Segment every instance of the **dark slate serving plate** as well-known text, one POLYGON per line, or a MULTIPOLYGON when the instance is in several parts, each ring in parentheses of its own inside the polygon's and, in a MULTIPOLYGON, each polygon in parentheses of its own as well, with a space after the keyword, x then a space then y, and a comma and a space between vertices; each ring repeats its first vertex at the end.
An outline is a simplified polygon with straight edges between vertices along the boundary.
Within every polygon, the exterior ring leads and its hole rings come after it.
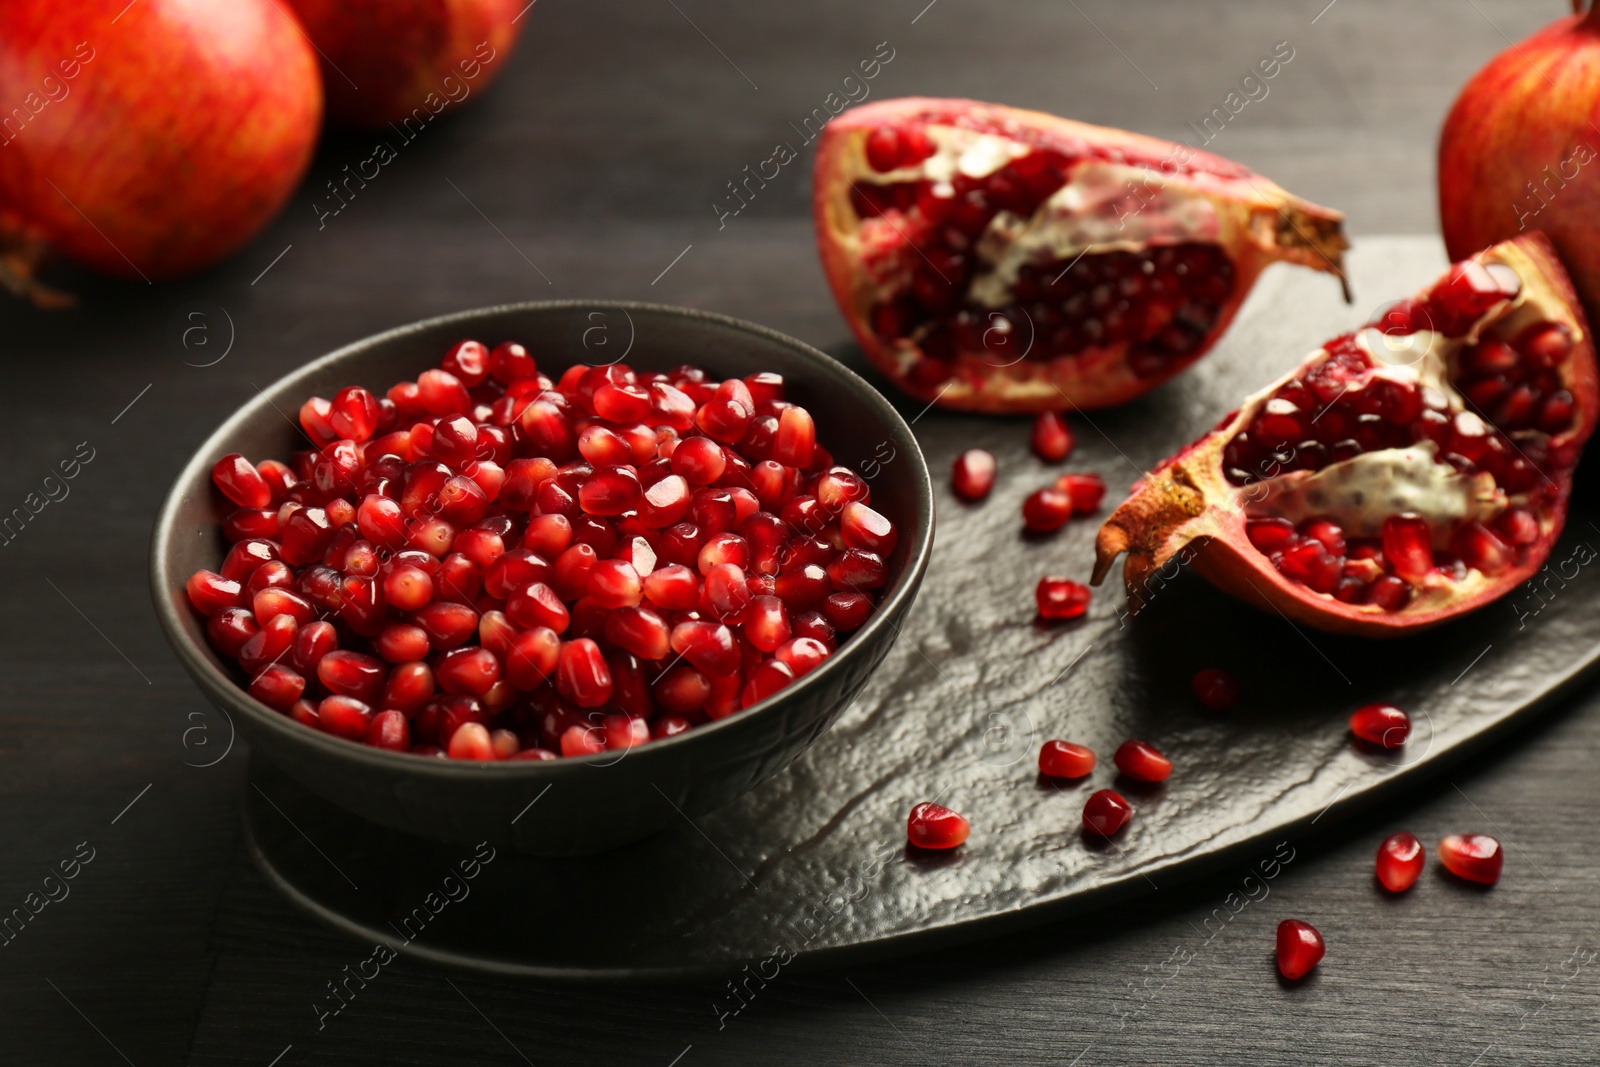
POLYGON ((558 862, 428 843, 370 825, 329 806, 257 762, 247 804, 248 831, 261 867, 295 902, 363 939, 437 961, 481 970, 572 978, 653 977, 698 973, 738 980, 788 965, 830 965, 852 955, 883 954, 981 935, 1135 896, 1234 860, 1265 860, 1317 821, 1324 826, 1481 745, 1551 701, 1600 658, 1600 566, 1587 565, 1600 541, 1593 478, 1581 478, 1567 531, 1539 582, 1471 617, 1423 635, 1384 644, 1311 632, 1229 600, 1192 574, 1181 574, 1134 620, 1126 619, 1121 588, 1101 588, 1086 619, 1047 628, 1033 621, 1033 585, 1042 573, 1088 574, 1096 523, 1081 520, 1050 540, 1020 536, 1020 500, 1060 469, 1101 471, 1111 486, 1108 509, 1137 476, 1323 340, 1431 280, 1446 262, 1434 239, 1376 238, 1359 242, 1350 264, 1357 303, 1346 307, 1329 277, 1278 267, 1266 275, 1219 349, 1185 376, 1126 408, 1073 419, 1079 445, 1064 466, 1048 468, 1028 453, 1026 422, 958 415, 904 403, 938 482, 940 516, 932 566, 902 637, 851 709, 789 769, 723 809, 612 854, 558 862), (1354 748, 1344 726, 1352 708, 1380 698, 1411 710, 1415 729, 1404 751, 1378 755, 1354 748), (929 798, 964 812, 973 826, 970 842, 951 854, 913 854, 904 843, 907 810, 929 798), (959 450, 984 446, 1000 457, 1001 479, 987 503, 965 507, 950 497, 946 472, 959 450), (1138 812, 1114 844, 1086 843, 1077 827, 1084 797, 1115 782, 1138 812), (1177 767, 1170 781, 1150 788, 1117 781, 1108 756, 1129 735, 1154 741, 1177 767), (1036 774, 1037 745, 1049 738, 1073 739, 1100 752, 1103 766, 1079 783, 1048 783, 1036 774), (1187 689, 1194 671, 1221 665, 1241 678, 1245 696, 1231 713, 1204 713, 1187 689))

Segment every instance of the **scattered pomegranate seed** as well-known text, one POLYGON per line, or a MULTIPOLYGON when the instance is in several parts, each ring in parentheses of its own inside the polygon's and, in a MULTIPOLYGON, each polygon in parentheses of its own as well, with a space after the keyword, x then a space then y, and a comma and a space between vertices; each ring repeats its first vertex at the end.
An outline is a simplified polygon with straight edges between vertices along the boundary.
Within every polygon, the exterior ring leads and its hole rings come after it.
POLYGON ((1448 835, 1440 841, 1438 848, 1439 858, 1447 870, 1459 878, 1485 885, 1494 885, 1499 879, 1503 864, 1503 856, 1499 841, 1492 836, 1481 834, 1448 835))
POLYGON ((1325 955, 1326 945, 1321 935, 1313 926, 1300 920, 1286 919, 1278 924, 1276 936, 1276 956, 1278 969, 1284 978, 1293 981, 1303 977, 1316 967, 1325 955))
POLYGON ((907 834, 910 843, 920 848, 931 849, 951 849, 963 844, 969 836, 970 826, 966 818, 952 810, 931 802, 922 802, 912 808, 908 819, 907 834))
MULTIPOLYGON (((231 545, 218 570, 193 574, 185 589, 215 649, 240 663, 250 693, 306 726, 393 751, 463 759, 546 759, 624 747, 672 735, 762 701, 821 664, 874 610, 900 531, 872 505, 868 480, 831 459, 810 412, 786 399, 783 377, 765 372, 719 382, 687 365, 666 373, 579 365, 551 379, 522 345, 465 340, 448 349, 440 366, 378 394, 356 384, 303 402, 298 418, 311 446, 282 461, 225 456, 213 468, 213 480, 230 508, 221 526, 231 545)), ((893 158, 924 159, 932 144, 896 136, 893 158)))
POLYGON ((1034 453, 1047 462, 1058 462, 1066 458, 1074 446, 1074 438, 1064 416, 1058 412, 1047 412, 1039 413, 1033 425, 1030 442, 1034 453))
POLYGON ((957 497, 968 502, 975 502, 986 498, 992 490, 996 479, 997 464, 994 456, 984 449, 970 449, 961 453, 954 462, 952 473, 952 488, 957 497))
POLYGON ((1047 776, 1065 778, 1078 778, 1088 775, 1096 765, 1096 754, 1087 747, 1060 740, 1049 740, 1042 746, 1039 757, 1040 772, 1047 776))
POLYGON ((1052 620, 1072 619, 1082 616, 1087 610, 1091 597, 1091 590, 1086 586, 1062 577, 1046 576, 1039 581, 1036 587, 1037 614, 1043 619, 1052 620))
POLYGON ((1350 718, 1349 727, 1352 734, 1363 741, 1385 749, 1398 749, 1404 745, 1409 736, 1410 722, 1408 715, 1401 709, 1392 705, 1376 703, 1360 707, 1350 718))
POLYGON ((1196 673, 1192 680, 1192 690, 1203 706, 1212 711, 1221 711, 1230 709, 1237 703, 1240 694, 1239 683, 1231 673, 1217 668, 1205 668, 1196 673))
POLYGON ((1074 510, 1072 499, 1068 494, 1048 486, 1033 493, 1025 499, 1022 508, 1022 517, 1027 530, 1037 533, 1051 532, 1060 528, 1071 518, 1074 510))
POLYGON ((1121 744, 1114 754, 1113 761, 1121 773, 1134 780, 1150 783, 1162 781, 1169 777, 1172 771, 1172 762, 1147 742, 1135 739, 1129 739, 1121 744))
POLYGON ((1053 484, 1054 490, 1064 493, 1070 498, 1074 515, 1084 515, 1091 514, 1098 510, 1106 491, 1105 482, 1100 475, 1092 473, 1070 473, 1060 475, 1053 484))
POLYGON ((1384 840, 1377 850, 1375 868, 1376 877, 1386 890, 1398 893, 1408 889, 1416 882, 1425 865, 1425 851, 1419 839, 1411 833, 1401 832, 1392 835, 1384 840))
POLYGON ((1090 795, 1083 810, 1082 821, 1085 831, 1103 837, 1112 837, 1132 818, 1133 809, 1119 793, 1110 789, 1102 789, 1090 795))

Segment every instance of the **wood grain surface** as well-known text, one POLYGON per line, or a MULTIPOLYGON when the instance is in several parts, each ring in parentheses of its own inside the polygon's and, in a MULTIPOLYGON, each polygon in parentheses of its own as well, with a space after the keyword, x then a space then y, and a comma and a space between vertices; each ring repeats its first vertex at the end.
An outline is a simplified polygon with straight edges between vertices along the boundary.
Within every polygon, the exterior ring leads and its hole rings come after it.
MULTIPOLYGON (((373 152, 370 137, 329 135, 306 185, 274 225, 226 266, 188 282, 149 286, 61 275, 84 298, 80 310, 50 315, 1 306, 0 508, 19 504, 86 442, 94 458, 0 553, 0 895, 4 909, 22 908, 64 861, 77 875, 0 952, 0 1062, 24 1064, 680 1064, 1404 1062, 1453 1065, 1592 1062, 1600 988, 1596 898, 1600 829, 1592 783, 1600 729, 1592 691, 1450 776, 1298 847, 1265 899, 1218 923, 1246 870, 1159 891, 1137 903, 974 947, 839 971, 785 973, 745 991, 739 1012, 725 983, 583 987, 467 977, 396 959, 319 1028, 316 1006, 372 949, 314 924, 277 896, 244 855, 240 830, 246 763, 167 650, 143 591, 149 524, 171 478, 196 443, 258 386, 336 345, 423 315, 541 296, 659 299, 748 317, 838 352, 847 338, 810 249, 808 155, 719 230, 716 208, 728 182, 762 159, 884 40, 895 50, 873 94, 973 95, 1173 137, 1223 98, 1258 58, 1288 40, 1296 58, 1211 144, 1304 196, 1347 210, 1354 233, 1434 231, 1433 138, 1456 87, 1486 58, 1565 9, 1564 2, 1292 0, 1192 4, 893 0, 762 5, 692 0, 575 3, 543 0, 527 12, 523 45, 496 88, 419 136, 337 215, 317 221, 322 183, 373 152), (1402 825, 1430 844, 1452 830, 1487 830, 1509 845, 1501 885, 1480 893, 1428 873, 1412 894, 1388 900, 1371 885, 1375 844, 1402 825), (1318 976, 1292 989, 1278 983, 1270 959, 1272 928, 1287 915, 1317 923, 1331 947, 1318 976)), ((553 923, 605 923, 578 898, 526 900, 553 923)), ((638 873, 637 908, 652 907, 650 873, 638 873)))

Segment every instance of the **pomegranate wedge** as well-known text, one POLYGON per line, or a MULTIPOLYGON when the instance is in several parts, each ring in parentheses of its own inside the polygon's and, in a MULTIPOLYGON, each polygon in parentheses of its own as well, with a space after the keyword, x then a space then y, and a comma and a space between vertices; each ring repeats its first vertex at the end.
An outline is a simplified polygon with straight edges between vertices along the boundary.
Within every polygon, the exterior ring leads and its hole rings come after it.
POLYGON ((1124 573, 1132 612, 1141 607, 1151 574, 1182 552, 1214 585, 1320 629, 1378 636, 1402 636, 1481 607, 1523 583, 1543 564, 1563 526, 1574 466, 1596 423, 1596 357, 1582 310, 1548 240, 1537 232, 1490 248, 1454 266, 1426 292, 1393 305, 1373 324, 1329 341, 1296 369, 1248 399, 1213 430, 1143 478, 1099 531, 1094 582, 1100 582, 1119 553, 1128 552, 1124 573))
POLYGON ((1339 213, 1307 203, 1231 161, 1182 145, 1033 112, 964 100, 906 98, 854 108, 827 126, 819 145, 814 178, 814 214, 822 263, 838 304, 869 358, 900 386, 922 399, 965 410, 1030 412, 1115 405, 1140 395, 1197 360, 1221 335, 1263 268, 1278 259, 1340 274, 1345 243, 1339 213))

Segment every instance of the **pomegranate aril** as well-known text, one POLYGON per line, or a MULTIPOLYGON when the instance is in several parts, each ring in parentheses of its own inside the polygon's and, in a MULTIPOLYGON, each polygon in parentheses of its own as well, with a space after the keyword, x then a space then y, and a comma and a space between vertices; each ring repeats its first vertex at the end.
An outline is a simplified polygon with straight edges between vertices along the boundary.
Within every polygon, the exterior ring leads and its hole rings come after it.
POLYGON ((897 532, 893 524, 885 517, 864 504, 857 502, 852 502, 845 505, 841 512, 839 527, 841 536, 846 546, 868 550, 886 558, 891 555, 897 542, 897 532))
POLYGON ((1073 515, 1093 514, 1099 507, 1106 491, 1104 480, 1100 475, 1092 473, 1081 474, 1074 473, 1060 475, 1053 484, 1054 490, 1066 494, 1071 500, 1073 515))
POLYGON ((737 671, 740 665, 740 654, 731 630, 726 625, 709 621, 687 621, 674 627, 670 636, 670 643, 673 651, 683 656, 697 669, 712 677, 725 676, 737 671))
POLYGON ((1100 789, 1087 798, 1082 814, 1082 824, 1086 833, 1108 838, 1116 834, 1131 819, 1133 812, 1131 805, 1116 791, 1109 789, 1100 789))
POLYGON ((1285 519, 1277 518, 1249 519, 1246 525, 1246 534, 1252 545, 1265 554, 1287 548, 1296 540, 1297 534, 1293 524, 1285 519))
POLYGON ((210 617, 206 625, 207 638, 213 648, 225 656, 237 659, 246 642, 260 632, 260 627, 250 610, 242 608, 224 608, 210 617))
POLYGON ((970 832, 970 824, 966 818, 952 810, 932 802, 921 802, 912 807, 907 824, 907 837, 910 844, 919 848, 934 850, 952 849, 959 846, 967 840, 970 832))
POLYGON ((769 659, 758 665, 751 673, 741 692, 740 699, 740 706, 745 709, 768 698, 794 681, 795 675, 787 665, 777 659, 769 659))
POLYGON ((226 455, 213 466, 212 480, 219 490, 233 502, 243 508, 265 508, 273 502, 271 488, 254 465, 238 453, 226 455))
POLYGON ((329 733, 351 740, 364 740, 371 721, 372 711, 367 703, 349 696, 334 694, 323 699, 317 707, 317 717, 319 728, 329 733))
POLYGON ((601 728, 594 726, 572 725, 563 732, 559 740, 562 755, 567 757, 592 755, 605 750, 605 733, 601 728))
POLYGON ((559 651, 556 679, 557 690, 564 697, 580 707, 589 708, 602 706, 611 696, 614 683, 608 666, 596 642, 586 637, 562 643, 559 651))
POLYGON ((796 677, 802 676, 822 663, 830 653, 829 646, 814 637, 804 636, 797 636, 779 646, 774 652, 774 657, 789 667, 796 677))
POLYGON ((467 760, 492 761, 497 758, 489 731, 483 724, 475 722, 465 722, 460 725, 450 734, 447 749, 449 758, 467 760))
POLYGON ((1149 783, 1163 781, 1172 774, 1172 762, 1147 742, 1135 739, 1129 739, 1121 744, 1115 753, 1113 759, 1116 766, 1121 773, 1134 780, 1149 783))
POLYGON ((1410 730, 1410 717, 1401 709, 1390 704, 1376 703, 1363 706, 1351 715, 1349 727, 1352 734, 1367 743, 1386 749, 1397 749, 1403 746, 1408 738, 1410 730))
POLYGON ((249 693, 258 700, 279 711, 287 711, 304 693, 306 686, 305 678, 287 666, 270 663, 251 679, 248 689, 249 693))
MULTIPOLYGON (((209 617, 227 608, 235 608, 243 605, 244 591, 239 581, 226 578, 222 575, 208 570, 197 571, 187 580, 186 591, 191 604, 203 615, 209 617)), ((258 621, 267 621, 258 615, 258 621)))
POLYGON ((1391 515, 1384 520, 1382 527, 1383 552, 1386 560, 1397 576, 1414 586, 1420 584, 1433 567, 1433 555, 1431 545, 1431 531, 1426 520, 1414 514, 1391 515))
POLYGON ((1207 668, 1199 671, 1194 676, 1191 683, 1193 691, 1203 706, 1212 711, 1221 711, 1230 709, 1237 703, 1240 694, 1239 683, 1231 673, 1217 668, 1207 668))
POLYGON ((1425 851, 1419 839, 1411 833, 1401 832, 1390 836, 1381 843, 1376 853, 1375 872, 1378 881, 1390 892, 1402 892, 1412 887, 1420 875, 1425 866, 1425 851))
POLYGON ((1036 604, 1038 616, 1048 620, 1057 620, 1078 618, 1086 612, 1091 598, 1091 590, 1086 586, 1063 577, 1047 576, 1040 579, 1036 587, 1036 604))
POLYGON ((982 500, 989 495, 995 482, 997 466, 995 457, 984 449, 970 449, 961 453, 954 462, 952 472, 952 489, 959 498, 971 502, 982 500))
POLYGON ((1489 835, 1479 834, 1453 835, 1441 839, 1438 848, 1439 860, 1449 872, 1457 877, 1483 885, 1493 885, 1499 880, 1503 864, 1503 856, 1499 841, 1489 835))
POLYGON ((410 733, 409 722, 400 710, 390 709, 380 712, 372 718, 368 725, 365 737, 365 743, 371 746, 397 752, 409 751, 410 745, 410 733))
POLYGON ((500 663, 493 653, 481 647, 457 649, 446 654, 439 660, 434 672, 438 685, 448 692, 482 697, 500 677, 500 663))
POLYGON ((1310 972, 1324 957, 1326 949, 1324 940, 1318 931, 1309 924, 1299 920, 1287 919, 1279 923, 1276 934, 1276 958, 1277 968, 1284 978, 1291 981, 1298 980, 1310 972))
POLYGON ((1071 430, 1062 414, 1048 411, 1039 413, 1033 424, 1030 440, 1031 447, 1037 456, 1047 462, 1058 462, 1065 459, 1072 451, 1074 440, 1071 430))
POLYGON ((1039 754, 1039 770, 1046 776, 1072 779, 1088 775, 1096 765, 1096 754, 1087 747, 1060 740, 1051 740, 1044 743, 1039 754))
POLYGON ((1072 499, 1068 494, 1051 487, 1038 490, 1025 499, 1022 506, 1022 516, 1025 527, 1030 531, 1037 533, 1049 532, 1062 528, 1071 517, 1074 511, 1072 499))

